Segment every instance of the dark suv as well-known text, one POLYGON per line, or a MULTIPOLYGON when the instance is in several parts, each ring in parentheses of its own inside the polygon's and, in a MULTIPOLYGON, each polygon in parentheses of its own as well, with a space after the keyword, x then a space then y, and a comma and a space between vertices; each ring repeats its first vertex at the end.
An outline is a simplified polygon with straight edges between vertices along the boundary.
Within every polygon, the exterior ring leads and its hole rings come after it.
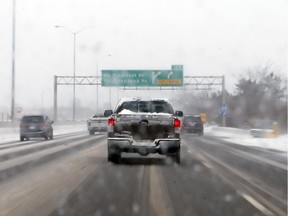
POLYGON ((27 115, 22 117, 20 124, 20 140, 24 142, 24 139, 29 140, 30 138, 41 137, 45 138, 47 140, 48 138, 53 139, 53 126, 52 128, 53 121, 50 120, 48 116, 44 115, 27 115))
POLYGON ((181 131, 183 133, 195 133, 199 135, 200 136, 202 136, 204 132, 203 132, 204 130, 203 123, 201 119, 200 115, 185 115, 183 119, 183 121, 181 131))

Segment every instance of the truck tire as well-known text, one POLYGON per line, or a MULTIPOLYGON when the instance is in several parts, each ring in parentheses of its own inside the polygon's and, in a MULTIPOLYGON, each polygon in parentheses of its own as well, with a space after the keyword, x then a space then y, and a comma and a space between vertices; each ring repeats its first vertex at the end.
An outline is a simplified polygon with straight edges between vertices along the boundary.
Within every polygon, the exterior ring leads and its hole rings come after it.
POLYGON ((20 136, 20 141, 24 141, 25 137, 24 136, 20 136))
POLYGON ((48 134, 45 133, 44 135, 44 139, 47 140, 48 140, 48 134))
POLYGON ((171 155, 168 156, 172 159, 173 163, 174 162, 178 164, 180 164, 180 157, 181 159, 180 152, 180 148, 175 154, 171 155))
POLYGON ((53 138, 53 131, 52 131, 49 138, 50 138, 51 141, 53 138))
POLYGON ((121 152, 117 151, 116 149, 112 149, 108 147, 108 162, 117 163, 119 163, 121 158, 121 152))

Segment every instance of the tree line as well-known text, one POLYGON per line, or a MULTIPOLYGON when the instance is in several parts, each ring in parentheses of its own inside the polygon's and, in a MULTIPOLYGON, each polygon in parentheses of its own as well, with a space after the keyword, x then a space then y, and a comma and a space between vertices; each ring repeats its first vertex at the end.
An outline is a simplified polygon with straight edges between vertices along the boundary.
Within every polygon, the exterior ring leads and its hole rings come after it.
POLYGON ((240 76, 235 84, 235 88, 234 92, 223 91, 213 92, 204 91, 200 92, 182 92, 178 98, 178 104, 181 104, 181 108, 185 114, 198 114, 202 112, 206 112, 209 123, 215 123, 221 126, 222 118, 221 113, 222 99, 222 95, 224 92, 226 99, 226 103, 228 110, 226 117, 226 126, 230 127, 245 128, 257 128, 270 129, 273 124, 277 124, 281 131, 287 132, 287 77, 282 77, 273 68, 271 64, 268 64, 263 67, 259 67, 252 70, 248 70, 240 76))

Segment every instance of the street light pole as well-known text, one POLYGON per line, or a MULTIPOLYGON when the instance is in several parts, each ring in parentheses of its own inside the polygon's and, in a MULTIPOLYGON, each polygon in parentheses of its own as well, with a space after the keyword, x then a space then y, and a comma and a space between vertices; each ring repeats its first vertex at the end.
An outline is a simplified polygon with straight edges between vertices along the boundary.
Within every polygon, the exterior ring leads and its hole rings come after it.
MULTIPOLYGON (((96 103, 96 113, 98 113, 98 109, 99 99, 98 100, 99 91, 98 82, 99 78, 98 74, 99 70, 99 64, 98 66, 99 62, 99 58, 97 61, 96 70, 96 77, 97 83, 96 88, 97 88, 96 103)), ((104 56, 100 59, 107 57, 111 57, 112 55, 113 54, 109 54, 104 56)))
POLYGON ((76 92, 75 88, 76 82, 75 83, 76 77, 75 79, 76 69, 76 35, 84 30, 88 28, 92 28, 91 27, 87 27, 83 28, 78 31, 74 32, 63 26, 57 26, 56 24, 55 28, 62 28, 69 32, 69 33, 73 34, 73 122, 75 122, 75 90, 76 92))
POLYGON ((13 123, 15 116, 15 29, 16 15, 15 11, 16 9, 16 5, 15 0, 13 0, 13 12, 12 29, 12 84, 11 101, 11 120, 13 123))
POLYGON ((98 115, 98 94, 99 96, 98 91, 99 91, 98 84, 98 61, 97 63, 96 67, 97 65, 96 71, 97 69, 96 74, 96 83, 97 81, 96 90, 97 90, 96 97, 96 112, 98 115))
POLYGON ((75 122, 75 78, 76 68, 75 70, 76 66, 75 68, 76 64, 76 33, 73 33, 74 39, 74 52, 73 67, 73 122, 75 122))

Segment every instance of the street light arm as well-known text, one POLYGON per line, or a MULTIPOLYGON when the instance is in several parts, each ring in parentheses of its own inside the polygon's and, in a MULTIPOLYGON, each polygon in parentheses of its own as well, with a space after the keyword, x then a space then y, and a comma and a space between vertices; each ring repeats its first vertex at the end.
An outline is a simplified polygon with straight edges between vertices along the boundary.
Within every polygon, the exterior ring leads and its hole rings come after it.
POLYGON ((84 27, 81 29, 75 32, 75 34, 77 34, 89 28, 93 28, 93 26, 88 26, 90 27, 84 27))
POLYGON ((61 26, 55 25, 55 28, 62 28, 69 32, 73 34, 74 34, 76 33, 63 26, 61 26))
POLYGON ((62 28, 71 33, 75 35, 85 30, 85 29, 92 28, 93 28, 93 26, 85 27, 75 32, 72 31, 64 26, 61 26, 55 25, 55 28, 62 28))

